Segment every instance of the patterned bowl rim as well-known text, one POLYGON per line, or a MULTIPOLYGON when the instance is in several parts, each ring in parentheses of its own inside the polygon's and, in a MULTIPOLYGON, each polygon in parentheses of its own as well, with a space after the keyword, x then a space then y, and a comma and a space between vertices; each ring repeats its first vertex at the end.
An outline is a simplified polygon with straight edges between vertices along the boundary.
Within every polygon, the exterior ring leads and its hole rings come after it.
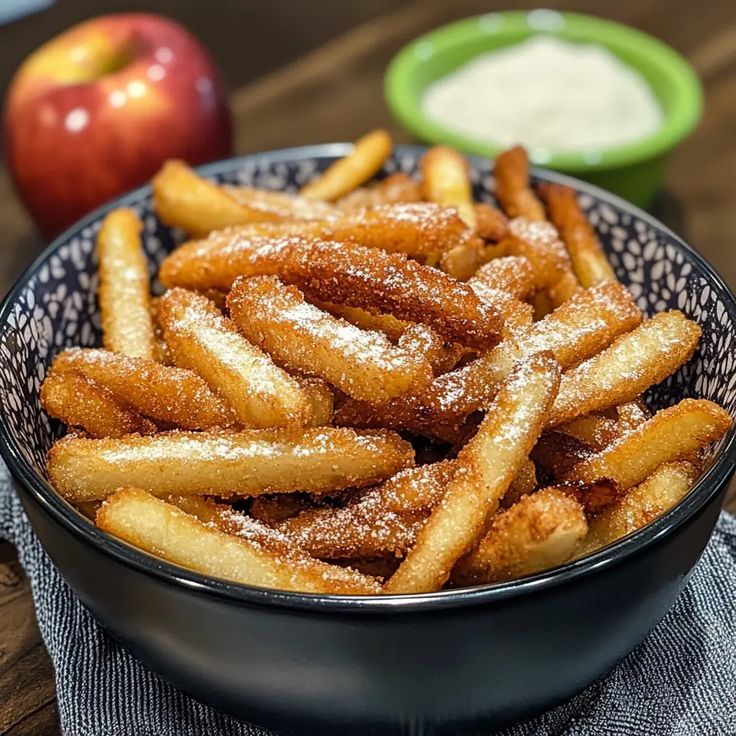
MULTIPOLYGON (((732 427, 708 468, 681 502, 647 526, 591 555, 538 574, 507 582, 439 592, 407 595, 358 596, 298 593, 226 582, 176 566, 142 551, 99 530, 57 494, 47 480, 35 471, 24 457, 19 445, 8 430, 4 402, 0 408, 0 453, 11 472, 43 510, 74 535, 126 566, 169 583, 231 602, 327 612, 381 613, 416 612, 487 604, 565 584, 622 563, 628 558, 672 534, 705 506, 720 490, 736 468, 736 427, 732 427)), ((720 275, 698 252, 652 216, 622 199, 597 187, 567 175, 539 168, 532 168, 534 178, 564 184, 624 211, 670 238, 689 260, 697 264, 723 302, 732 323, 736 328, 736 297, 720 275)), ((13 306, 26 287, 29 280, 56 251, 84 228, 93 224, 114 208, 131 205, 151 196, 151 187, 147 184, 99 207, 56 238, 21 275, 0 306, 0 330, 4 329, 13 306)), ((205 176, 228 172, 251 163, 287 163, 344 156, 351 148, 351 143, 329 143, 289 148, 229 158, 197 167, 197 171, 205 176)), ((418 157, 427 147, 418 145, 396 145, 395 154, 418 157)), ((467 156, 473 167, 482 170, 488 165, 480 156, 467 156)))

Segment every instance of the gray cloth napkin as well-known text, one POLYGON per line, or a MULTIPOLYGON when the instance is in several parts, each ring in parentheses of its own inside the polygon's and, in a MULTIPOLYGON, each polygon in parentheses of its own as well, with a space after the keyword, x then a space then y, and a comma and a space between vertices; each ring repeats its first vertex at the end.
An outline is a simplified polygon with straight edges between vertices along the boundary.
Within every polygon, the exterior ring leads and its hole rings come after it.
MULTIPOLYGON (((736 736, 736 518, 724 513, 700 562, 675 606, 645 642, 604 678, 559 708, 503 732, 504 736, 609 736, 625 734, 688 736, 736 736)), ((158 678, 103 632, 67 586, 42 549, 14 493, 9 487, 6 470, 0 461, 0 534, 18 547, 21 561, 30 579, 40 630, 54 666, 62 731, 69 736, 267 736, 267 732, 228 717, 193 700, 158 678)))

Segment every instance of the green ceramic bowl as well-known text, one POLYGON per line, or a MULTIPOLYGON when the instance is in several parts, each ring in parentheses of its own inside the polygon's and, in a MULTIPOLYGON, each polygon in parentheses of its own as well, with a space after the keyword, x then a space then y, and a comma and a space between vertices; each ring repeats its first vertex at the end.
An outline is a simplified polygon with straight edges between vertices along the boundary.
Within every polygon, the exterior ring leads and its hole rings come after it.
POLYGON ((650 205, 660 185, 668 153, 695 127, 702 113, 703 98, 701 85, 693 69, 683 57, 659 40, 632 28, 590 16, 546 10, 535 10, 530 12, 500 12, 470 18, 444 26, 413 41, 392 60, 385 77, 385 94, 390 109, 403 126, 421 140, 433 143, 445 143, 467 153, 494 156, 502 149, 492 144, 451 131, 427 117, 421 107, 422 95, 429 84, 458 68, 477 55, 514 44, 540 33, 557 36, 571 42, 597 43, 604 46, 643 76, 652 88, 664 111, 664 123, 656 133, 629 144, 594 151, 553 153, 534 157, 533 163, 575 175, 616 193, 637 205, 646 207, 650 205))

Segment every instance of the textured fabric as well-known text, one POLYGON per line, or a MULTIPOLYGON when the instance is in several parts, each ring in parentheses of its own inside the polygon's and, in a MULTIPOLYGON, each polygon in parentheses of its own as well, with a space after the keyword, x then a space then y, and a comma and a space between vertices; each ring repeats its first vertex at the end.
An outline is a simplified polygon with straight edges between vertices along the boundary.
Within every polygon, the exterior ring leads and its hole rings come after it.
MULTIPOLYGON (((658 628, 608 676, 562 706, 538 718, 504 731, 503 736, 607 736, 627 734, 686 736, 736 736, 736 518, 723 513, 713 537, 683 594, 658 628)), ((266 736, 266 732, 227 717, 192 700, 159 679, 104 633, 70 591, 43 551, 15 495, 10 491, 4 466, 0 462, 0 534, 18 547, 22 565, 30 578, 40 630, 54 665, 62 730, 68 736, 266 736)))

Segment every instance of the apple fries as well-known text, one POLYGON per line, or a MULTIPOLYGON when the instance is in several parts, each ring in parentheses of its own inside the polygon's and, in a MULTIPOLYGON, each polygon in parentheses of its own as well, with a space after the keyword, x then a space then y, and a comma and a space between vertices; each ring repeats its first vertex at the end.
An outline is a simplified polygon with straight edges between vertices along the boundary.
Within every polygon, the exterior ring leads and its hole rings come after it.
POLYGON ((523 498, 494 517, 487 532, 473 551, 460 560, 452 573, 452 582, 456 585, 475 585, 510 579, 532 574, 562 564, 571 558, 588 531, 588 525, 583 508, 574 498, 556 488, 546 488, 523 498))
POLYGON ((300 190, 300 194, 307 199, 333 201, 349 193, 374 176, 380 169, 391 154, 393 144, 390 136, 385 130, 377 129, 357 140, 350 154, 332 164, 320 175, 300 190))
POLYGON ((228 290, 238 276, 274 275, 305 290, 310 296, 361 308, 373 313, 389 313, 396 317, 429 325, 446 338, 473 347, 489 347, 497 342, 502 320, 493 306, 481 301, 472 289, 437 270, 410 260, 404 255, 352 244, 301 238, 270 239, 266 238, 239 238, 236 233, 225 247, 194 249, 186 260, 176 258, 176 253, 162 264, 160 278, 167 287, 180 286, 192 289, 218 288, 228 290))
POLYGON ((167 344, 176 365, 193 370, 203 378, 213 390, 220 393, 234 410, 240 424, 250 427, 263 428, 307 424, 310 416, 310 404, 298 381, 273 363, 270 357, 240 335, 233 323, 222 315, 215 305, 203 296, 181 289, 172 289, 161 297, 158 318, 167 344))
POLYGON ((149 437, 130 435, 118 440, 69 437, 58 441, 49 452, 48 473, 55 488, 67 499, 74 502, 103 499, 127 483, 159 496, 170 494, 210 494, 224 497, 300 491, 322 493, 374 484, 413 464, 413 451, 410 445, 390 431, 357 432, 347 428, 324 428, 230 431, 199 433, 178 431, 162 433, 149 437))
POLYGON ((431 432, 433 426, 456 422, 487 405, 493 397, 499 385, 508 375, 518 361, 536 352, 551 351, 563 369, 593 355, 609 344, 614 338, 638 325, 641 320, 641 313, 624 287, 618 284, 604 284, 582 292, 542 320, 531 325, 519 334, 508 338, 495 348, 479 358, 456 370, 437 377, 425 390, 415 395, 399 397, 379 408, 357 400, 346 402, 336 413, 335 420, 338 425, 402 428, 421 433, 431 432))
POLYGON ((228 305, 232 318, 246 337, 264 349, 280 363, 293 370, 319 375, 350 396, 379 404, 393 397, 428 384, 432 377, 431 367, 425 360, 395 346, 383 334, 364 331, 309 304, 298 289, 283 284, 273 276, 237 280, 228 297, 228 305))
POLYGON ((118 438, 130 433, 153 434, 157 428, 153 423, 128 406, 116 400, 112 393, 80 373, 72 370, 63 372, 54 371, 48 375, 41 386, 40 395, 41 404, 47 413, 71 427, 81 428, 92 437, 107 437, 118 438))
POLYGON ((256 222, 276 222, 290 218, 307 220, 325 218, 336 211, 325 203, 307 201, 287 194, 244 187, 231 187, 219 186, 199 176, 181 161, 167 161, 152 181, 153 200, 157 215, 167 225, 177 227, 194 236, 203 236, 214 230, 232 226, 256 222))
POLYGON ((548 213, 530 188, 528 158, 518 147, 498 157, 495 172, 500 209, 475 201, 465 158, 439 145, 422 158, 422 184, 403 172, 366 184, 391 152, 388 135, 376 130, 298 195, 211 183, 178 162, 168 162, 154 180, 154 201, 161 219, 198 237, 170 253, 158 273, 166 292, 151 300, 136 216, 128 210, 109 214, 98 240, 104 341, 108 349, 71 349, 58 354, 39 394, 44 408, 71 429, 48 453, 48 476, 61 495, 108 532, 179 565, 222 579, 289 590, 341 594, 410 593, 468 584, 484 584, 532 574, 598 549, 639 528, 680 501, 692 486, 711 447, 731 428, 731 416, 710 401, 687 399, 652 416, 641 395, 687 362, 699 345, 700 327, 678 312, 664 312, 646 320, 612 270, 572 191, 555 185, 539 186, 548 213))
POLYGON ((144 358, 153 358, 154 338, 150 306, 150 279, 146 259, 140 240, 142 224, 135 213, 129 209, 112 210, 105 218, 97 238, 96 252, 99 269, 99 304, 104 346, 110 350, 144 358))
POLYGON ((731 426, 731 417, 725 410, 712 402, 705 400, 683 399, 677 405, 661 410, 637 429, 631 431, 599 453, 577 464, 567 473, 566 480, 574 482, 593 483, 600 479, 610 479, 622 490, 628 489, 643 481, 663 464, 690 458, 711 443, 719 439, 731 426))
POLYGON ((633 331, 620 337, 608 348, 582 363, 564 375, 549 420, 551 427, 568 420, 633 400, 651 386, 664 380, 692 357, 701 335, 701 329, 677 310, 658 314, 643 323, 633 331))
POLYGON ((590 224, 580 208, 574 191, 568 187, 552 184, 542 184, 538 189, 546 202, 550 218, 560 234, 570 256, 574 272, 582 286, 586 288, 608 280, 615 280, 615 275, 590 224))
POLYGON ((459 453, 455 472, 440 504, 436 506, 401 565, 384 586, 384 591, 390 593, 426 592, 440 589, 449 576, 455 563, 466 553, 481 534, 487 518, 496 511, 499 503, 535 442, 554 398, 559 380, 559 366, 549 354, 539 354, 519 365, 498 393, 477 433, 459 453))
POLYGON ((496 156, 494 171, 496 197, 509 217, 524 217, 530 220, 546 220, 543 206, 530 187, 529 178, 529 160, 525 149, 520 146, 516 146, 496 156))
POLYGON ((266 543, 232 535, 218 530, 176 507, 137 488, 123 487, 110 497, 97 513, 96 523, 102 529, 148 552, 174 563, 217 578, 249 585, 307 592, 367 595, 379 592, 378 582, 351 569, 322 563, 273 537, 266 543))
POLYGON ((336 206, 345 211, 362 210, 379 205, 418 202, 422 200, 422 194, 420 186, 409 175, 402 172, 396 172, 370 186, 357 189, 342 197, 335 202, 336 206))
POLYGON ((591 519, 588 534, 581 542, 575 555, 579 557, 589 554, 637 530, 663 514, 679 502, 687 493, 700 473, 699 467, 690 462, 667 462, 658 468, 646 479, 630 491, 618 502, 591 519))
POLYGON ((52 371, 61 373, 75 371, 104 387, 119 401, 131 407, 143 415, 166 424, 187 429, 205 429, 230 426, 236 422, 233 409, 214 393, 200 376, 188 370, 162 365, 153 361, 96 349, 70 348, 57 355, 52 365, 52 371))

